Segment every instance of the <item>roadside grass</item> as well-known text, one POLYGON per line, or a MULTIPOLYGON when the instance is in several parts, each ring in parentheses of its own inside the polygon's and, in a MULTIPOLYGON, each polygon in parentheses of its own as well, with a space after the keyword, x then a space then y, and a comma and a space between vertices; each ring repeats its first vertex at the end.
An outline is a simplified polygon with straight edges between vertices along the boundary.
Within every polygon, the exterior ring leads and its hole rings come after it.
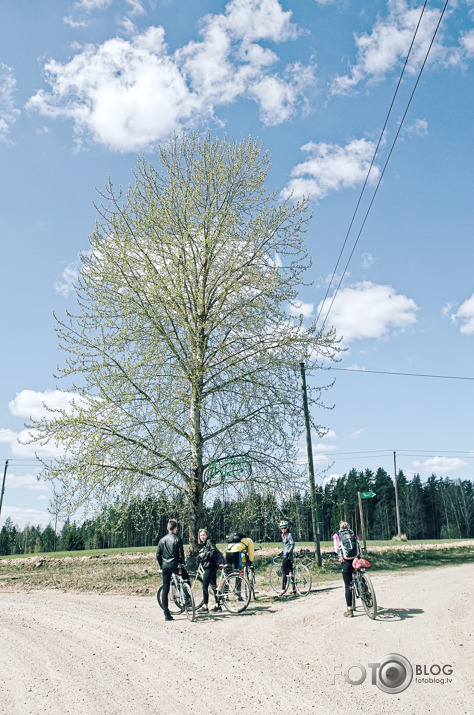
MULTIPOLYGON (((145 596, 154 594, 162 582, 155 559, 155 546, 139 548, 85 551, 19 555, 0 558, 0 592, 39 589, 56 589, 65 591, 132 594, 145 596)), ((474 539, 468 540, 431 540, 396 543, 391 541, 368 542, 365 556, 371 563, 371 572, 396 571, 419 568, 430 568, 474 562, 474 539)), ((310 569, 313 580, 313 586, 340 578, 340 563, 332 550, 332 542, 321 542, 322 566, 318 567, 314 557, 314 544, 298 542, 296 552, 303 548, 313 551, 302 560, 310 569)), ((269 574, 273 559, 281 550, 281 543, 263 544, 256 553, 255 566, 257 590, 261 596, 270 591, 269 574)), ((218 544, 222 551, 226 544, 218 544)))

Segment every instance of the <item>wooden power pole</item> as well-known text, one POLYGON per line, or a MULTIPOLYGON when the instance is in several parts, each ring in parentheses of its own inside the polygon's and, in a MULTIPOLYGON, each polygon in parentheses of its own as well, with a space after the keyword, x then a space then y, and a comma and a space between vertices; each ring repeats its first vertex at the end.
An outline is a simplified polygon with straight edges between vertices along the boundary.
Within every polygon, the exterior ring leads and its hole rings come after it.
POLYGON ((318 513, 316 499, 313 458, 312 449, 309 413, 308 409, 305 370, 305 362, 300 362, 303 401, 305 421, 308 462, 310 489, 311 509, 312 523, 315 547, 315 552, 317 557, 318 567, 322 565, 320 544, 319 523, 318 513))

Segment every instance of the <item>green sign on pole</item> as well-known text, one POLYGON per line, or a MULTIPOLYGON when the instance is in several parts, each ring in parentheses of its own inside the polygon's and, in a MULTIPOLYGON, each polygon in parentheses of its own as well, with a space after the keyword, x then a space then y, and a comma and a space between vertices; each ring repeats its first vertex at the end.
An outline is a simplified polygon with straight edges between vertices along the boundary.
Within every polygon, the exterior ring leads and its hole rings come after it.
POLYGON ((361 498, 371 498, 375 496, 375 493, 371 492, 363 492, 360 494, 361 498))

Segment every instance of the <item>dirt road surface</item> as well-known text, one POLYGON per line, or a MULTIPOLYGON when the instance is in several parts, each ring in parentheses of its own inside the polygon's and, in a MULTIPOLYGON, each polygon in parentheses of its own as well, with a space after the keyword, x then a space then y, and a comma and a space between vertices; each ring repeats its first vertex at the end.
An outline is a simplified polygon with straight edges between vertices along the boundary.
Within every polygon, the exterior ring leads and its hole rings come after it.
MULTIPOLYGON (((0 713, 7 715, 157 715, 235 713, 320 715, 365 714, 461 715, 474 713, 474 566, 468 565, 409 572, 371 574, 380 609, 374 622, 359 610, 353 619, 343 618, 344 602, 342 580, 315 586, 307 597, 256 601, 243 615, 218 614, 189 623, 183 615, 166 623, 154 597, 62 593, 57 591, 3 592, 0 598, 0 713), (392 653, 404 656, 413 665, 412 685, 398 694, 384 692, 371 682, 371 664, 392 653), (367 670, 366 680, 357 686, 347 682, 343 672, 357 662, 367 670), (416 666, 420 666, 428 675, 416 675, 416 666), (438 670, 448 665, 449 676, 438 670), (422 677, 436 682, 419 682, 422 677)), ((347 672, 352 681, 363 676, 359 665, 347 672)))

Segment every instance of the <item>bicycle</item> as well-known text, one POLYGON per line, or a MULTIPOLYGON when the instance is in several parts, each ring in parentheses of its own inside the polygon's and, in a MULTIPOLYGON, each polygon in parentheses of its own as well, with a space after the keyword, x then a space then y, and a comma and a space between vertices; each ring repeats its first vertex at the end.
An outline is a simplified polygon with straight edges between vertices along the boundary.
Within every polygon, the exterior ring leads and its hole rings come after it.
MULTIPOLYGON (((217 605, 223 604, 227 611, 234 614, 240 613, 247 608, 250 601, 251 593, 251 587, 244 573, 244 570, 234 571, 228 575, 222 567, 215 596, 217 605)), ((200 563, 191 586, 191 590, 196 604, 196 609, 201 608, 204 602, 202 591, 202 578, 205 571, 200 563)))
POLYGON ((374 588, 370 578, 365 572, 366 567, 370 567, 370 563, 364 559, 356 558, 353 562, 354 571, 352 577, 351 587, 352 595, 352 607, 354 612, 356 609, 356 599, 360 598, 364 609, 368 617, 375 621, 377 613, 377 603, 374 588))
MULTIPOLYGON (((178 567, 178 573, 173 573, 172 576, 168 600, 168 606, 169 610, 172 615, 178 615, 185 611, 188 619, 192 622, 195 620, 196 610, 194 597, 189 583, 185 582, 182 575, 182 569, 178 567)), ((157 592, 157 600, 159 605, 163 610, 162 599, 162 593, 163 585, 161 585, 157 592)))
MULTIPOLYGON (((287 576, 284 591, 285 594, 291 581, 294 588, 299 595, 304 596, 308 594, 311 588, 312 582, 310 571, 300 560, 306 556, 306 552, 302 551, 294 556, 294 561, 287 576)), ((282 576, 282 571, 281 564, 282 556, 279 555, 273 558, 273 564, 270 570, 269 578, 271 587, 277 594, 281 594, 282 576)))
MULTIPOLYGON (((256 600, 255 591, 255 573, 253 564, 248 559, 248 550, 244 549, 241 553, 245 561, 242 566, 240 570, 243 570, 244 577, 248 582, 250 589, 251 594, 251 598, 253 597, 254 601, 256 600)), ((262 549, 260 548, 255 548, 254 553, 262 549)))
MULTIPOLYGON (((256 579, 255 574, 254 565, 247 560, 247 555, 248 551, 245 549, 245 554, 244 575, 248 582, 251 590, 251 597, 252 595, 255 602, 256 600, 255 589, 255 585, 256 579)), ((254 552, 260 551, 262 547, 254 548, 254 552)))

